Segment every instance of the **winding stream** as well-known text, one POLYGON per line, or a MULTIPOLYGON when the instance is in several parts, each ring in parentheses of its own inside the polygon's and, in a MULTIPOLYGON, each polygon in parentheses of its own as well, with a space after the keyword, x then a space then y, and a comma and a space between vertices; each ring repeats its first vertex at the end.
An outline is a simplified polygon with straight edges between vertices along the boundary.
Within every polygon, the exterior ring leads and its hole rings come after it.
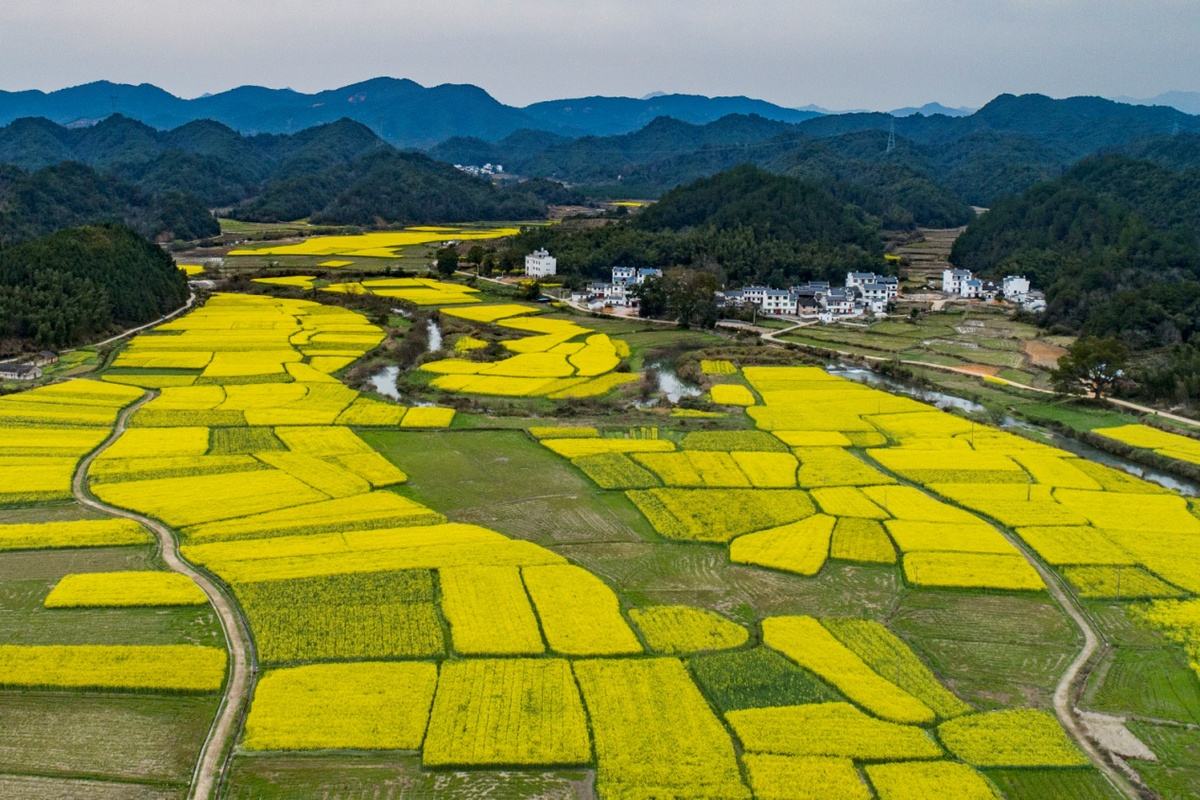
MULTIPOLYGON (((1200 497, 1200 484, 1174 475, 1157 470, 1032 423, 1009 416, 998 423, 1002 429, 1034 433, 1054 446, 1090 460, 1121 470, 1131 475, 1149 481, 1185 496, 1200 497)), ((828 373, 918 399, 942 409, 952 408, 967 413, 986 413, 985 407, 970 400, 927 388, 913 386, 900 380, 862 368, 839 364, 827 367, 828 373)))

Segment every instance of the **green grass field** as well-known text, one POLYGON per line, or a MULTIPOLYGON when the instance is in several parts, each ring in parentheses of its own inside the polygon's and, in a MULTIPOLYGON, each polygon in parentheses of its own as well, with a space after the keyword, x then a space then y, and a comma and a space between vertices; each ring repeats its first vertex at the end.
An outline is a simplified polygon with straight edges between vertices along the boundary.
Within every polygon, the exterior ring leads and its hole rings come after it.
POLYGON ((32 774, 53 777, 85 777, 149 783, 177 789, 188 786, 199 749, 206 735, 217 703, 215 697, 131 695, 69 692, 5 692, 0 692, 0 729, 6 732, 0 739, 0 773, 32 774))
POLYGON ((545 800, 573 800, 591 797, 591 777, 588 771, 561 772, 505 771, 422 772, 418 757, 401 755, 344 754, 310 755, 263 754, 237 757, 233 763, 227 800, 300 800, 308 798, 336 798, 340 800, 395 800, 432 797, 465 800, 484 797, 499 800, 536 797, 545 800))
POLYGON ((1093 770, 1065 769, 1010 769, 1006 770, 988 770, 984 773, 1001 789, 1008 800, 1119 800, 1122 796, 1101 774, 1093 770))

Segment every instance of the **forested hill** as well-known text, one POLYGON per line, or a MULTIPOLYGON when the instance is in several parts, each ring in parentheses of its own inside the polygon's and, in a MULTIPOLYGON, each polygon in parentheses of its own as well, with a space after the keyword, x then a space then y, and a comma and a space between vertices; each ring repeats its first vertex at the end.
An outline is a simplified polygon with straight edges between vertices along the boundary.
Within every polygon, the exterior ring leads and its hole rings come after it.
POLYGON ((268 181, 257 196, 238 206, 230 214, 241 219, 264 221, 294 220, 305 216, 318 223, 363 225, 433 223, 494 219, 527 219, 545 216, 546 205, 533 194, 519 189, 505 190, 420 154, 398 152, 390 149, 372 152, 350 163, 288 175, 268 181))
POLYGON ((526 230, 513 245, 519 255, 545 245, 557 256, 561 273, 576 277, 604 277, 611 265, 650 266, 679 265, 718 269, 731 284, 766 282, 779 286, 810 279, 836 279, 851 269, 881 269, 882 263, 878 224, 854 207, 840 201, 818 185, 790 177, 774 175, 752 166, 742 166, 673 190, 654 205, 629 220, 605 226, 580 229, 565 225, 526 230))
POLYGON ((656 197, 670 188, 748 162, 770 171, 822 182, 842 199, 860 205, 892 228, 958 226, 972 219, 968 205, 987 206, 1061 174, 1080 158, 1102 152, 1156 150, 1155 158, 1171 159, 1172 141, 1200 134, 1200 119, 1169 108, 1125 105, 1097 98, 1052 99, 1041 95, 1002 95, 971 115, 956 117, 942 115, 898 117, 880 113, 830 114, 794 124, 739 114, 700 126, 662 117, 638 131, 621 135, 573 139, 528 132, 495 142, 456 139, 429 150, 434 157, 464 163, 502 163, 508 171, 587 185, 587 191, 599 196, 656 197), (894 128, 895 148, 887 146, 894 128))
POLYGON ((951 257, 954 263, 992 276, 1021 271, 1048 292, 1047 322, 1098 335, 1118 335, 1134 347, 1166 346, 1189 341, 1200 346, 1200 148, 1194 146, 1190 156, 1182 141, 1172 152, 1171 162, 1197 165, 1178 170, 1117 154, 1085 160, 1056 180, 1042 183, 1021 195, 998 204, 972 224, 956 242, 951 257))
POLYGON ((185 278, 164 251, 125 226, 103 225, 69 229, 0 250, 0 352, 14 352, 32 346, 60 348, 96 338, 113 329, 146 323, 184 304, 188 293, 185 278))
POLYGON ((90 223, 119 222, 132 227, 144 236, 154 239, 196 239, 217 234, 220 228, 206 207, 192 195, 177 191, 150 194, 115 177, 102 175, 82 164, 68 162, 29 173, 14 167, 0 165, 0 246, 15 243, 66 228, 90 223))
POLYGON ((343 120, 290 135, 243 136, 216 122, 200 121, 162 132, 130 119, 115 115, 89 128, 67 129, 44 120, 24 119, 0 129, 0 162, 35 171, 25 177, 8 167, 0 181, 0 198, 7 183, 19 197, 7 216, 0 211, 0 241, 11 241, 82 222, 120 220, 151 236, 169 234, 186 239, 215 234, 217 227, 204 208, 224 208, 231 217, 272 222, 312 216, 314 221, 365 225, 543 217, 545 187, 502 189, 417 153, 397 151, 359 123, 343 120), (154 218, 160 207, 174 215, 160 222, 154 218))

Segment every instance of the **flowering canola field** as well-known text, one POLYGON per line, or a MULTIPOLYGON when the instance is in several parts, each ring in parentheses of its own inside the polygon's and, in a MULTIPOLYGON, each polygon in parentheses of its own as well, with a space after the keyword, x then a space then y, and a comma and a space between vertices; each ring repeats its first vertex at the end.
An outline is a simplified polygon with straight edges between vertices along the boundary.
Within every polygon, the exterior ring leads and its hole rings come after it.
MULTIPOLYGON (((627 606, 606 581, 547 548, 473 524, 457 523, 400 492, 406 473, 371 449, 353 427, 403 426, 413 412, 360 397, 328 374, 377 345, 380 333, 355 313, 299 301, 217 294, 205 307, 134 340, 103 387, 133 401, 139 385, 162 391, 137 411, 127 432, 91 466, 91 490, 108 502, 160 518, 177 529, 184 556, 229 584, 250 625, 262 670, 239 745, 244 750, 416 750, 425 769, 592 766, 600 798, 1000 797, 979 766, 1072 767, 1086 762, 1052 717, 1035 710, 978 713, 949 690, 907 645, 878 622, 786 615, 742 625, 712 611, 683 605, 627 606), (808 699, 728 707, 715 702, 690 657, 698 653, 742 654, 754 640, 775 665, 822 687, 808 699)), ((718 543, 747 566, 814 575, 832 558, 899 565, 909 582, 1031 592, 1042 584, 1015 546, 964 502, 944 500, 955 486, 1034 487, 1004 503, 1060 502, 1071 527, 1103 532, 1112 565, 1127 549, 1084 514, 1120 513, 1073 497, 1072 492, 1104 493, 1121 480, 1028 448, 1001 459, 1005 443, 983 430, 962 441, 953 420, 874 419, 930 411, 886 395, 877 399, 817 371, 749 368, 745 375, 763 403, 748 407, 760 430, 700 433, 676 439, 643 428, 615 438, 594 428, 545 427, 534 432, 543 446, 578 465, 602 486, 625 492, 667 539, 718 543), (964 471, 948 477, 924 452, 933 440, 967 452, 964 471), (1034 470, 1061 486, 995 478, 1034 470), (1091 490, 1073 469, 1106 488, 1091 490)), ((190 667, 167 672, 160 657, 134 650, 22 649, 0 655, 0 683, 29 687, 41 673, 84 684, 96 663, 128 663, 128 688, 150 685, 196 691, 219 686, 225 663, 205 647, 170 654, 190 667)), ((582 333, 475 304, 476 320, 507 322, 543 341, 511 349, 515 358, 557 351, 584 382, 602 379, 619 347, 582 333)), ((45 542, 131 537, 127 528, 46 529, 45 542)), ((425 409, 414 425, 445 426, 452 411, 425 409)), ((719 678, 734 690, 758 678, 730 667, 719 678)), ((1019 507, 1019 517, 1050 529, 1052 513, 1019 507)), ((19 547, 37 532, 0 529, 0 541, 19 547)), ((549 371, 558 359, 525 359, 522 368, 549 371)), ((1168 513, 1165 529, 1189 530, 1186 516, 1168 513)), ((1161 503, 1172 496, 1143 492, 1137 497, 1161 503)), ((1063 534, 1038 532, 1062 550, 1063 534)), ((445 372, 445 377, 524 377, 445 372)), ((142 596, 181 589, 157 585, 142 596)), ((110 591, 100 576, 93 593, 110 591)))
MULTIPOLYGON (((438 375, 430 382, 435 388, 457 393, 522 397, 544 396, 553 399, 583 398, 603 395, 620 385, 636 381, 638 374, 615 372, 622 360, 630 355, 628 344, 571 321, 531 316, 539 311, 537 307, 515 304, 494 304, 481 306, 443 309, 441 313, 480 325, 487 324, 512 332, 531 334, 502 340, 500 344, 514 355, 494 361, 457 357, 422 364, 421 370, 438 375)), ((469 343, 483 341, 473 337, 461 337, 459 341, 468 340, 468 346, 455 351, 465 355, 483 349, 469 343)))
POLYGON ((300 243, 230 250, 228 256, 335 256, 392 258, 398 256, 400 248, 449 240, 483 240, 501 238, 516 235, 520 229, 513 227, 474 228, 451 226, 447 227, 415 226, 398 231, 383 231, 351 235, 317 236, 306 239, 300 243))

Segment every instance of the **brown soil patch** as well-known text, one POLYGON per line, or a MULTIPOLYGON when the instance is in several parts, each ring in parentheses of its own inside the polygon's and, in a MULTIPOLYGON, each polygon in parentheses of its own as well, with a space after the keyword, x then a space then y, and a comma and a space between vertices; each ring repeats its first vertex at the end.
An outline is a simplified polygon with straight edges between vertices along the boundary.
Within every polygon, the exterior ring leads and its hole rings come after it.
POLYGON ((995 376, 1000 372, 1001 368, 996 366, 977 364, 966 364, 959 367, 959 371, 962 372, 980 376, 995 376))
POLYGON ((1024 352, 1034 366, 1050 369, 1055 367, 1059 359, 1068 352, 1065 348, 1036 339, 1024 341, 1024 352))

